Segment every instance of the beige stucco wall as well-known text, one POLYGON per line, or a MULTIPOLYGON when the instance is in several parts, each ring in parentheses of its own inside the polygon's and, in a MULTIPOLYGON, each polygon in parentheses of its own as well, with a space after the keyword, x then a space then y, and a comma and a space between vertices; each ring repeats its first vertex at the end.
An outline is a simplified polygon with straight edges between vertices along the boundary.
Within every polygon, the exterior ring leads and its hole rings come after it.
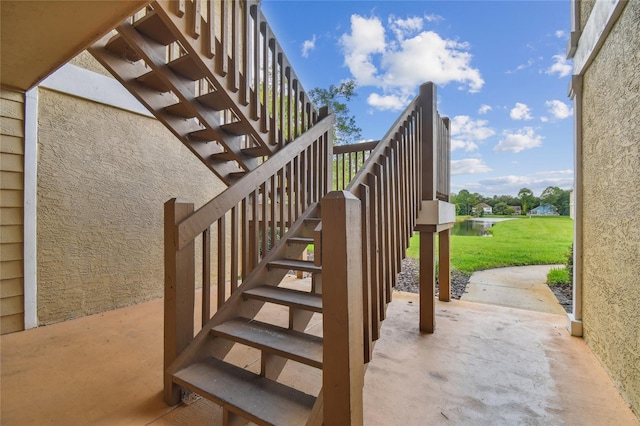
POLYGON ((40 323, 45 324, 116 308, 163 296, 163 203, 173 197, 185 198, 195 202, 197 208, 225 188, 216 177, 158 121, 118 109, 39 88, 38 235, 38 315, 40 323))
POLYGON ((640 415, 640 227, 638 222, 640 179, 640 71, 640 1, 630 1, 608 37, 597 57, 584 75, 583 140, 584 185, 583 214, 583 251, 584 255, 583 312, 584 337, 636 413, 640 415))

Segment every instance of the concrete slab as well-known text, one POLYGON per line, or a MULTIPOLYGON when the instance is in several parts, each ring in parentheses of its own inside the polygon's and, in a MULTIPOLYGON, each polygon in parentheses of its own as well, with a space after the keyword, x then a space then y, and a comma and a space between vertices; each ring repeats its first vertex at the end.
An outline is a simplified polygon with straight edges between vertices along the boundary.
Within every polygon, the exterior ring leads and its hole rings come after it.
MULTIPOLYGON (((564 316, 458 301, 437 303, 437 329, 434 335, 421 334, 418 330, 418 294, 395 293, 365 378, 364 396, 366 425, 504 425, 521 424, 640 425, 582 339, 570 337, 566 331, 564 316)), ((221 424, 221 408, 203 399, 188 406, 167 407, 162 400, 162 299, 130 307, 0 337, 0 394, 1 400, 0 425, 180 425, 221 424)), ((320 371, 289 362, 281 378, 310 393, 317 392, 321 381, 320 371)), ((256 370, 258 354, 241 348, 232 354, 234 363, 256 370)), ((319 329, 319 316, 312 321, 311 331, 319 329)))
POLYGON ((563 265, 537 265, 530 266, 499 268, 476 272, 472 274, 465 293, 461 298, 463 301, 496 305, 556 314, 567 315, 546 283, 546 276, 549 270, 554 267, 559 267, 563 265))

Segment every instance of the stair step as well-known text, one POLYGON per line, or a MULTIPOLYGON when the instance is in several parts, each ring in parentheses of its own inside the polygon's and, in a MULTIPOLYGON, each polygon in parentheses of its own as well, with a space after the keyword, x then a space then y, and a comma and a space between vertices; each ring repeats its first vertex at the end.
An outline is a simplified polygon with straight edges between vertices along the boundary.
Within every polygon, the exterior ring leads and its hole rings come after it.
POLYGON ((218 325, 211 330, 211 334, 220 337, 265 351, 317 368, 322 368, 323 350, 322 338, 301 332, 284 328, 261 322, 244 318, 236 318, 218 325))
POLYGON ((309 226, 311 226, 315 228, 317 225, 321 223, 321 218, 309 217, 304 219, 304 223, 309 226))
POLYGON ((167 86, 159 77, 155 72, 152 71, 143 75, 142 75, 135 80, 159 92, 164 93, 170 90, 167 86))
POLYGON ((291 237, 287 239, 287 243, 290 244, 294 244, 309 245, 314 243, 314 238, 310 237, 291 237))
POLYGON ((192 118, 195 116, 194 109, 187 104, 181 102, 165 107, 165 111, 170 114, 178 116, 184 118, 192 118))
POLYGON ((225 132, 233 135, 240 136, 247 134, 247 130, 245 125, 241 121, 238 121, 229 123, 220 126, 225 132))
POLYGON ((274 286, 261 286, 243 292, 243 296, 271 303, 297 308, 318 313, 322 313, 322 296, 318 294, 301 291, 274 286))
POLYGON ((150 12, 134 24, 134 26, 139 32, 165 46, 177 40, 176 38, 162 21, 159 15, 155 12, 150 12))
POLYGON ((305 424, 310 414, 315 401, 315 397, 214 358, 208 358, 203 361, 192 365, 180 371, 174 375, 174 382, 179 385, 211 400, 231 411, 241 415, 254 422, 260 424, 284 425, 305 424))
POLYGON ((247 174, 247 171, 236 171, 238 172, 233 172, 229 173, 229 177, 233 178, 234 179, 239 179, 243 177, 247 174))
POLYGON ((191 55, 184 55, 168 63, 167 66, 171 69, 176 73, 192 81, 196 81, 202 79, 205 75, 204 71, 198 66, 196 62, 191 55))
POLYGON ((218 111, 226 110, 229 106, 227 102, 223 96, 219 93, 214 91, 200 96, 196 98, 200 103, 212 109, 218 111))
POLYGON ((279 260, 275 260, 268 263, 268 268, 274 268, 291 270, 302 271, 306 272, 317 273, 321 272, 321 267, 314 265, 314 263, 310 261, 306 261, 289 259, 283 259, 279 260))
POLYGON ((221 152, 219 153, 211 154, 210 159, 213 163, 214 162, 220 163, 221 162, 233 161, 235 158, 233 154, 229 152, 221 152))
POLYGON ((109 51, 116 55, 124 58, 132 62, 138 62, 141 58, 134 49, 132 49, 125 39, 118 34, 109 40, 105 47, 109 51))
POLYGON ((259 146, 254 146, 256 147, 244 148, 241 150, 245 155, 256 158, 269 155, 271 154, 267 148, 259 146))
POLYGON ((208 142, 216 140, 216 134, 211 130, 207 128, 199 130, 189 133, 189 138, 193 140, 208 142))

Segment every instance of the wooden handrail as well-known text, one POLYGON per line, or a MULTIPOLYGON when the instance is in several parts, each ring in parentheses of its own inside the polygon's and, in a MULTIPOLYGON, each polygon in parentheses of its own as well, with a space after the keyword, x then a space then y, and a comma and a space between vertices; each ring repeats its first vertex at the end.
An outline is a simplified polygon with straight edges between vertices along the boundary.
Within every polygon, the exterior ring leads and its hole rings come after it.
POLYGON ((306 149, 316 140, 331 130, 336 117, 332 114, 323 118, 295 141, 276 153, 266 162, 242 178, 235 184, 201 207, 186 219, 178 224, 175 237, 180 250, 195 238, 229 211, 233 207, 248 196, 294 158, 306 149))
POLYGON ((333 151, 334 154, 340 154, 358 152, 366 151, 370 151, 374 149, 380 141, 370 141, 368 142, 364 142, 352 144, 344 145, 338 145, 334 146, 333 151))

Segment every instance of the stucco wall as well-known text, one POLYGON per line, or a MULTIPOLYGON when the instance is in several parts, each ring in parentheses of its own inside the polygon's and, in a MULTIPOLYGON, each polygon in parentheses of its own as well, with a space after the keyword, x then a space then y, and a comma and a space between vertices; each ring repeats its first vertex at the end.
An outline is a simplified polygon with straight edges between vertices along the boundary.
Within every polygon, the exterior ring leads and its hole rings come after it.
POLYGON ((638 222, 640 179, 640 85, 640 1, 630 1, 608 37, 597 57, 584 75, 583 132, 584 189, 583 212, 584 230, 583 251, 584 255, 583 314, 584 337, 618 386, 623 396, 632 406, 636 414, 640 414, 640 226, 638 222))
POLYGON ((39 113, 38 214, 38 318, 44 324, 116 308, 163 296, 163 203, 173 197, 187 198, 195 202, 197 208, 225 188, 212 173, 158 121, 118 109, 40 88, 39 113))

